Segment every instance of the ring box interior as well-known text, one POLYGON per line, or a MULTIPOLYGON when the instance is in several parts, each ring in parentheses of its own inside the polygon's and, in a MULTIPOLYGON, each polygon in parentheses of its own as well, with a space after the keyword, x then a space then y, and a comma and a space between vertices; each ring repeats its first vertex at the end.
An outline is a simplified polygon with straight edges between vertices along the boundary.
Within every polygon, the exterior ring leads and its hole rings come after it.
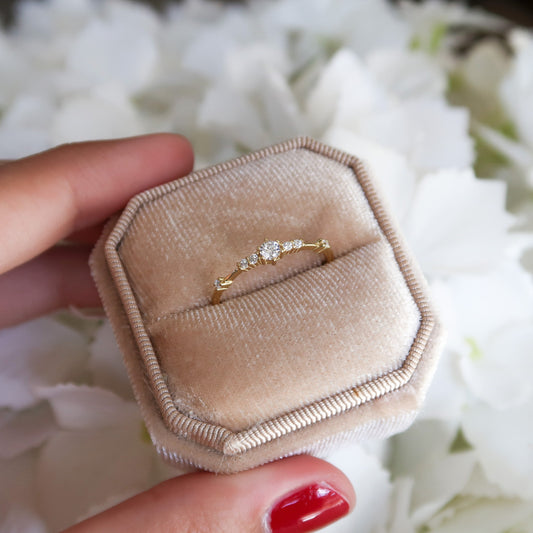
POLYGON ((322 455, 346 441, 388 436, 406 428, 416 416, 432 376, 443 339, 442 328, 429 298, 427 284, 365 165, 359 159, 308 138, 297 138, 189 175, 138 194, 108 224, 89 258, 92 273, 124 358, 133 389, 154 445, 166 460, 217 472, 236 472, 295 453, 322 455), (263 265, 240 275, 216 306, 211 304, 214 280, 233 271, 238 261, 252 253, 265 239, 284 241, 300 238, 306 242, 328 239, 335 258, 325 263, 322 255, 304 250, 285 257, 274 265, 263 265))

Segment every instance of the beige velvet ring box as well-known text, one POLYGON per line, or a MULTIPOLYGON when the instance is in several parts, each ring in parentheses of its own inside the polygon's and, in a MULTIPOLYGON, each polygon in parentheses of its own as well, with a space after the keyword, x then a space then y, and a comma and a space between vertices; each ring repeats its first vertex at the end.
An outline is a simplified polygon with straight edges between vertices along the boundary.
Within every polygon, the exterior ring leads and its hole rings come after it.
POLYGON ((443 339, 442 328, 429 298, 426 282, 364 164, 359 159, 308 138, 297 138, 192 174, 138 194, 107 225, 91 256, 90 266, 102 300, 120 346, 136 398, 154 445, 166 460, 217 472, 236 472, 298 452, 323 456, 342 443, 391 435, 406 428, 418 413, 434 370, 443 339), (335 258, 327 263, 321 254, 306 250, 286 256, 275 265, 261 265, 240 275, 218 305, 211 304, 215 278, 229 274, 240 259, 248 256, 266 239, 285 241, 300 239, 309 244, 321 238, 328 239, 335 258))

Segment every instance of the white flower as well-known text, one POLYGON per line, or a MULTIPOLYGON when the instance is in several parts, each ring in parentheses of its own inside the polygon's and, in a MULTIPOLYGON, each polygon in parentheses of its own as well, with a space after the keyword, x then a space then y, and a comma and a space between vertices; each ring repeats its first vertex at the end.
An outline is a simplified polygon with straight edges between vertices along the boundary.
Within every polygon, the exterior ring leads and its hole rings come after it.
POLYGON ((95 386, 112 391, 122 398, 129 400, 133 400, 133 394, 124 363, 109 321, 105 320, 95 333, 94 338, 90 346, 90 356, 87 367, 91 374, 91 383, 95 386))
POLYGON ((463 421, 463 430, 467 439, 474 448, 488 480, 503 489, 507 495, 533 500, 533 426, 531 422, 533 418, 533 399, 530 398, 529 403, 503 410, 496 410, 487 405, 479 403, 473 405, 466 410, 463 421))
POLYGON ((340 0, 290 0, 276 3, 263 15, 269 17, 278 25, 305 41, 313 52, 323 54, 325 50, 346 47, 363 56, 378 48, 405 48, 409 38, 409 29, 391 6, 383 0, 356 0, 348 2, 340 0))
POLYGON ((410 167, 406 156, 365 138, 363 134, 357 134, 341 128, 331 128, 324 137, 324 142, 352 154, 365 161, 372 173, 373 178, 380 184, 382 193, 396 219, 403 225, 410 211, 416 184, 416 178, 414 170, 410 167))
POLYGON ((46 317, 0 331, 0 407, 9 407, 15 409, 24 409, 37 404, 40 400, 35 393, 36 387, 80 379, 84 374, 84 364, 89 356, 85 340, 81 335, 51 318, 46 317))
POLYGON ((458 426, 454 422, 428 421, 416 422, 411 428, 402 434, 392 439, 393 444, 391 456, 391 469, 394 476, 399 479, 413 477, 414 481, 410 498, 410 519, 415 526, 420 526, 445 504, 456 494, 461 491, 469 479, 475 463, 475 454, 469 450, 456 453, 450 453, 454 441, 457 435, 458 426))
POLYGON ((157 60, 157 50, 154 37, 137 25, 132 24, 131 16, 127 19, 120 19, 92 22, 80 33, 69 49, 66 58, 66 65, 70 75, 88 83, 95 84, 114 82, 120 85, 129 92, 135 92, 146 86, 149 82, 157 60))
POLYGON ((507 243, 507 233, 514 221, 513 217, 505 211, 505 183, 493 181, 477 180, 471 170, 464 171, 442 171, 424 176, 417 187, 410 214, 405 224, 406 236, 425 273, 432 276, 488 271, 503 260, 507 243))
MULTIPOLYGON (((315 135, 331 136, 330 131, 340 128, 391 149, 406 156, 413 167, 420 173, 442 168, 466 168, 473 162, 472 143, 468 136, 468 115, 465 109, 452 109, 440 98, 435 97, 434 84, 420 81, 420 67, 412 68, 412 62, 397 56, 399 63, 397 70, 402 68, 403 63, 407 63, 407 75, 403 82, 405 86, 400 90, 390 81, 391 87, 384 86, 366 65, 352 53, 347 50, 340 50, 325 68, 316 86, 311 92, 306 104, 307 116, 315 135), (396 92, 409 94, 409 98, 399 101, 396 92)), ((385 78, 378 61, 375 54, 373 61, 378 76, 385 78)), ((439 85, 441 78, 437 77, 434 83, 439 85)))
POLYGON ((22 454, 42 444, 57 428, 51 411, 48 405, 44 404, 40 404, 40 406, 22 411, 18 411, 6 410, 0 411, 0 459, 10 459, 22 454))
POLYGON ((54 530, 66 527, 86 515, 88 510, 96 505, 105 503, 114 495, 129 495, 147 489, 154 482, 155 462, 155 453, 140 417, 137 404, 123 400, 110 391, 93 387, 70 385, 59 385, 54 387, 40 388, 38 392, 40 397, 49 401, 54 413, 59 429, 47 441, 39 453, 36 471, 37 500, 49 527, 54 530), (72 483, 72 472, 76 472, 76 477, 84 483, 72 483))
POLYGON ((50 124, 53 119, 56 110, 51 98, 44 95, 28 94, 24 93, 17 97, 13 98, 11 105, 2 118, 0 125, 0 158, 13 159, 25 156, 29 154, 45 150, 51 146, 50 124))
POLYGON ((420 52, 410 52, 399 49, 380 49, 369 55, 367 62, 369 68, 377 79, 385 86, 390 93, 401 99, 424 97, 442 97, 445 93, 447 81, 445 74, 427 55, 420 52))
POLYGON ((121 88, 115 85, 103 85, 97 87, 88 94, 81 94, 65 99, 59 109, 52 124, 52 136, 54 143, 58 144, 69 141, 79 141, 106 138, 115 138, 144 133, 137 112, 121 88))
MULTIPOLYGON (((469 31, 502 32, 502 20, 457 4, 432 1, 395 7, 383 0, 286 0, 235 5, 191 1, 169 6, 165 18, 133 1, 53 0, 21 3, 14 28, 0 31, 0 158, 19 157, 62 142, 115 137, 159 130, 182 132, 194 143, 197 166, 206 166, 302 133, 306 133, 366 160, 427 277, 449 337, 418 423, 400 437, 375 445, 353 446, 331 457, 349 475, 359 496, 355 513, 328 530, 387 533, 528 530, 533 500, 530 427, 532 399, 530 347, 533 339, 533 283, 523 264, 532 270, 533 189, 533 38, 530 32, 514 30, 504 44, 513 47, 512 57, 499 42, 485 38, 459 57, 455 51, 469 31), (490 180, 476 179, 471 167, 475 169, 490 180)), ((147 439, 110 325, 69 327, 49 317, 0 331, 0 523, 0 533, 18 529, 39 533, 71 524, 177 472, 161 462, 147 439)))
POLYGON ((433 0, 429 0, 421 4, 403 1, 400 5, 403 16, 408 22, 412 33, 411 46, 435 53, 442 51, 444 38, 448 27, 455 25, 472 27, 477 29, 494 30, 501 29, 504 25, 504 20, 480 10, 474 10, 460 4, 433 0))
POLYGON ((47 533, 47 528, 45 524, 39 516, 33 509, 18 505, 17 505, 10 508, 7 512, 3 521, 0 521, 0 533, 47 533))
POLYGON ((513 531, 528 532, 531 524, 532 515, 530 502, 517 499, 475 499, 457 497, 451 505, 446 507, 425 525, 424 531, 431 533, 455 533, 459 532, 478 533, 500 533, 504 531, 513 531))
POLYGON ((324 531, 331 533, 350 533, 356 530, 360 533, 371 533, 386 522, 386 513, 376 513, 377 508, 383 509, 387 507, 391 491, 391 483, 389 479, 389 473, 375 456, 367 452, 362 446, 353 445, 339 451, 328 457, 328 461, 342 469, 349 478, 357 491, 357 506, 353 513, 346 518, 324 529, 324 531))
POLYGON ((531 355, 531 346, 533 346, 533 321, 511 325, 494 332, 479 344, 470 338, 471 349, 470 354, 461 360, 461 369, 464 378, 475 395, 497 410, 523 404, 533 396, 533 383, 529 377, 533 372, 533 359, 531 355))
POLYGON ((35 490, 35 471, 37 454, 34 450, 8 460, 0 459, 0 531, 7 533, 14 531, 27 531, 23 528, 34 522, 38 522, 35 515, 39 516, 36 505, 35 490))

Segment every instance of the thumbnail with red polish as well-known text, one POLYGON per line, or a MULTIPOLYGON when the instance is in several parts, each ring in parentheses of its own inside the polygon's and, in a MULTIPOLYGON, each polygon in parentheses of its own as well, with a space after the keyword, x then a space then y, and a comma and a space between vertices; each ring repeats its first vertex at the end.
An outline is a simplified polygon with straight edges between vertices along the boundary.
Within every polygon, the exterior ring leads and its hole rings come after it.
POLYGON ((272 533, 301 533, 314 531, 331 523, 347 514, 349 510, 349 503, 337 492, 327 484, 315 483, 288 495, 275 505, 271 511, 269 523, 272 533))

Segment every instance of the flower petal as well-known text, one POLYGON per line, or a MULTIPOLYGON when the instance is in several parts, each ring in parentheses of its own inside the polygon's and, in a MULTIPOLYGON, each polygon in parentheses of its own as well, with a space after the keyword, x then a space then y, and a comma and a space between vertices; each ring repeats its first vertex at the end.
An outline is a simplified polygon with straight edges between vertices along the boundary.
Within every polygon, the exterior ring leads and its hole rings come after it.
POLYGON ((392 488, 388 472, 374 455, 368 453, 361 446, 352 445, 328 457, 328 461, 340 468, 350 479, 357 490, 358 501, 356 511, 344 519, 323 530, 332 533, 350 533, 357 529, 358 533, 369 533, 384 525, 386 518, 386 513, 376 513, 376 509, 383 509, 387 508, 392 488))
POLYGON ((430 275, 441 275, 488 270, 499 264, 505 256, 506 234, 515 219, 505 211, 505 199, 506 187, 503 182, 477 180, 471 170, 459 171, 450 170, 426 175, 417 187, 411 214, 406 225, 406 235, 424 271, 430 275))
POLYGON ((140 415, 137 403, 126 401, 108 390, 95 387, 81 386, 70 384, 61 384, 53 387, 41 387, 36 390, 39 398, 49 400, 59 427, 67 429, 90 429, 111 428, 135 423, 140 424, 140 415))
POLYGON ((125 399, 132 400, 133 396, 132 389, 129 381, 124 363, 112 329, 110 323, 106 320, 100 328, 96 331, 93 341, 90 346, 90 358, 88 362, 88 367, 92 374, 92 381, 95 386, 110 390, 125 399))
POLYGON ((84 338, 73 330, 62 325, 52 318, 45 317, 0 331, 0 407, 10 407, 16 409, 26 408, 37 403, 33 390, 35 386, 48 385, 79 378, 84 374, 83 366, 89 354, 84 338))
POLYGON ((463 430, 467 439, 474 447, 479 458, 480 463, 488 480, 500 487, 510 496, 533 499, 533 455, 531 451, 533 447, 533 400, 529 403, 503 411, 497 411, 486 405, 478 404, 471 406, 465 413, 463 424, 463 430))
POLYGON ((56 531, 72 524, 80 517, 85 516, 88 510, 117 494, 128 494, 148 488, 152 465, 153 447, 143 442, 141 438, 141 423, 132 425, 88 431, 58 431, 46 443, 39 458, 36 477, 39 505, 51 530, 56 531), (74 472, 76 482, 72 482, 74 472))
POLYGON ((56 428, 56 426, 52 412, 48 405, 42 404, 24 411, 14 412, 9 412, 8 415, 0 419, 0 458, 5 459, 9 459, 21 454, 43 443, 56 428))

